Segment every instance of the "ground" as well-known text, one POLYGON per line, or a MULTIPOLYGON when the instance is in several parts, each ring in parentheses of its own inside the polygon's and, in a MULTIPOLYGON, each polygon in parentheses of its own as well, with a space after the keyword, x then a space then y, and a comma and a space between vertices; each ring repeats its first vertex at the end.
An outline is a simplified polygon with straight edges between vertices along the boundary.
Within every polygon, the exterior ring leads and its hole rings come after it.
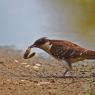
POLYGON ((8 49, 0 48, 0 95, 95 95, 95 61, 88 61, 78 62, 78 64, 74 64, 73 69, 75 70, 70 73, 69 71, 67 75, 64 79, 63 75, 65 68, 64 69, 62 63, 59 63, 53 59, 49 58, 47 60, 40 58, 36 57, 38 56, 32 58, 28 60, 23 59, 23 53, 20 53, 13 50, 8 49))

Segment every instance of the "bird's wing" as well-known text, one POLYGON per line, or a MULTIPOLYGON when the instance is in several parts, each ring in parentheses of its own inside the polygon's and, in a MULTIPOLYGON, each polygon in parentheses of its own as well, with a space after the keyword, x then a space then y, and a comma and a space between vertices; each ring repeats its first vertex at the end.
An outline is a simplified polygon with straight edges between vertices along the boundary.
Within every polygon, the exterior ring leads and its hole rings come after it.
POLYGON ((79 46, 73 43, 66 41, 55 41, 54 43, 54 40, 52 44, 54 45, 51 47, 51 51, 54 56, 57 57, 59 56, 60 59, 65 58, 71 58, 78 57, 82 56, 83 52, 87 49, 82 48, 79 46))
POLYGON ((63 40, 51 40, 51 43, 55 44, 56 46, 56 44, 61 45, 68 47, 75 48, 82 48, 80 46, 76 44, 69 41, 63 40))

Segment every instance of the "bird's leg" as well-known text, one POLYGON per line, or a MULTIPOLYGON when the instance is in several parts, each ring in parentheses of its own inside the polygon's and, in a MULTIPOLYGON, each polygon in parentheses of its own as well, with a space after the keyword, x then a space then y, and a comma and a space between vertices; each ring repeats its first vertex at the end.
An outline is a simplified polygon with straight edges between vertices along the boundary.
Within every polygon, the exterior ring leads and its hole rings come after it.
POLYGON ((72 70, 72 64, 70 62, 64 61, 63 60, 63 64, 66 69, 66 70, 63 75, 65 78, 65 76, 67 72, 72 70))

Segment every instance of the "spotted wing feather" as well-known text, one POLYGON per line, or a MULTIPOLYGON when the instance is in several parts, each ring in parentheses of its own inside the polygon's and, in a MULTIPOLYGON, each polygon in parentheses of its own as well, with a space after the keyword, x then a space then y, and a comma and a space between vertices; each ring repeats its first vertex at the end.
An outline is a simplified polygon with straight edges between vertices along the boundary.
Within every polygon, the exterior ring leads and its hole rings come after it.
POLYGON ((86 50, 87 52, 87 49, 83 48, 78 45, 68 41, 64 40, 51 40, 51 44, 52 44, 51 50, 50 50, 52 55, 57 58, 60 59, 66 59, 64 60, 68 61, 72 63, 77 61, 81 61, 85 59, 86 59, 85 52, 86 50))
POLYGON ((68 48, 64 46, 60 45, 53 45, 51 48, 51 54, 55 57, 61 59, 65 59, 69 58, 78 57, 82 55, 82 51, 73 49, 74 48, 69 48, 68 46, 68 48))

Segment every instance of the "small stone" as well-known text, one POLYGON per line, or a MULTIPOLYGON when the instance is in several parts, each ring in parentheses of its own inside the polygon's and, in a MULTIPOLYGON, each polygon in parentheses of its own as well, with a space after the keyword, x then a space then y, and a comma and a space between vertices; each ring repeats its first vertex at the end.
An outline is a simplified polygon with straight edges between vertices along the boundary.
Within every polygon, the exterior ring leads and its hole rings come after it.
POLYGON ((39 67, 37 66, 33 66, 34 69, 39 69, 39 67))
POLYGON ((40 64, 34 64, 39 67, 42 65, 40 64))
POLYGON ((21 80, 21 82, 24 82, 26 80, 21 80))
POLYGON ((18 63, 19 61, 15 59, 14 62, 18 63))
POLYGON ((24 65, 29 64, 27 63, 20 63, 24 65))
POLYGON ((41 86, 42 85, 50 84, 50 82, 39 82, 37 85, 41 86))
POLYGON ((31 66, 29 65, 24 66, 27 68, 31 66))

